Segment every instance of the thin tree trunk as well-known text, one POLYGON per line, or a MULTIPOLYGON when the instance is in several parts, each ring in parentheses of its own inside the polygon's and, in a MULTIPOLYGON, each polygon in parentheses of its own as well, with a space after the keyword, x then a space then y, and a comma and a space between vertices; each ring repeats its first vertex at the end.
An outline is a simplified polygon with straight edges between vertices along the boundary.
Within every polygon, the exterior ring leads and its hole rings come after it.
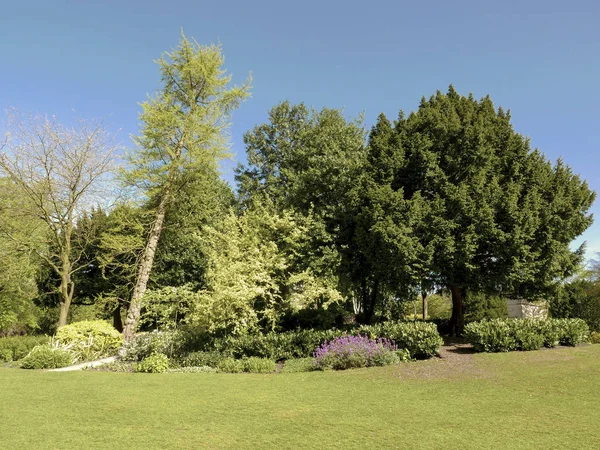
MULTIPOLYGON (((74 291, 74 284, 71 279, 71 265, 67 255, 63 255, 62 270, 60 274, 61 279, 61 283, 59 287, 60 299, 60 308, 58 326, 59 327, 65 326, 67 323, 69 311, 74 291)), ((70 246, 68 246, 68 251, 70 251, 70 246)))
POLYGON ((464 311, 463 292, 461 288, 455 285, 450 285, 449 288, 451 292, 452 296, 452 315, 450 321, 450 330, 452 336, 458 336, 462 333, 464 326, 464 311))
POLYGON ((428 297, 427 293, 424 289, 421 293, 422 297, 422 316, 424 321, 427 320, 428 316, 428 306, 427 297, 428 297))
POLYGON ((170 200, 171 192, 171 187, 168 183, 157 208, 155 218, 142 259, 138 272, 136 282, 127 314, 123 333, 125 340, 129 341, 135 336, 135 332, 139 321, 141 310, 141 300, 146 290, 148 281, 150 276, 156 251, 164 223, 167 205, 170 200))
POLYGON ((115 309, 114 308, 113 315, 113 325, 116 330, 120 332, 124 331, 123 330, 123 323, 121 315, 121 306, 119 303, 115 309))

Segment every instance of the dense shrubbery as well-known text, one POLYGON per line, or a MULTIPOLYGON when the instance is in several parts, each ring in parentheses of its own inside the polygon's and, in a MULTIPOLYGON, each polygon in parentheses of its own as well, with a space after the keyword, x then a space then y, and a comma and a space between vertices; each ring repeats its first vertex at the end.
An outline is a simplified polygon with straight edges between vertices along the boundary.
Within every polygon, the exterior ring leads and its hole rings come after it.
POLYGON ((64 326, 58 329, 55 337, 62 347, 67 347, 72 352, 77 360, 87 361, 114 354, 123 344, 123 337, 114 327, 106 322, 98 320, 96 321, 83 321, 64 326))
POLYGON ((21 368, 28 369, 51 369, 65 367, 71 365, 74 359, 72 353, 59 347, 56 347, 45 344, 34 347, 31 351, 21 362, 21 368))
POLYGON ((409 353, 411 358, 428 358, 439 353, 439 349, 443 342, 435 324, 424 322, 393 322, 391 321, 369 326, 363 326, 358 329, 358 333, 366 335, 372 338, 384 338, 393 340, 399 349, 406 349, 409 353))
POLYGON ((0 361, 16 361, 25 357, 35 346, 47 343, 50 339, 46 336, 12 336, 8 337, 4 337, 0 338, 0 361))
POLYGON ((504 352, 514 350, 535 350, 544 346, 553 347, 559 344, 573 346, 586 341, 589 337, 589 330, 587 324, 582 319, 549 319, 545 320, 529 319, 493 319, 468 324, 465 328, 465 338, 472 344, 476 351, 491 352, 504 352))
POLYGON ((345 369, 394 364, 409 359, 409 354, 407 350, 398 350, 398 348, 392 341, 383 338, 371 339, 366 336, 357 335, 359 336, 343 336, 335 339, 329 342, 325 342, 315 350, 315 364, 317 368, 322 369, 344 370, 345 369))
POLYGON ((184 353, 183 347, 189 337, 184 333, 177 331, 154 331, 150 333, 139 333, 134 340, 125 344, 125 354, 124 359, 134 361, 140 361, 154 353, 161 353, 166 355, 170 358, 174 358, 184 353))
POLYGON ((161 373, 166 372, 169 368, 169 358, 165 355, 161 353, 154 353, 149 356, 145 358, 139 363, 135 367, 135 372, 150 373, 161 373))
MULTIPOLYGON (((138 361, 155 352, 163 353, 172 358, 180 358, 185 355, 197 352, 216 352, 223 355, 239 359, 247 357, 265 358, 277 361, 298 358, 310 357, 316 348, 325 341, 329 341, 346 334, 353 335, 362 334, 374 338, 386 338, 394 341, 399 348, 407 348, 412 358, 425 358, 436 354, 442 344, 442 340, 434 324, 421 322, 385 322, 381 324, 365 326, 347 330, 302 330, 279 333, 272 332, 264 334, 248 334, 215 338, 205 334, 196 334, 190 331, 169 332, 165 331, 139 334, 133 342, 126 344, 126 359, 138 361)), ((197 365, 197 363, 189 363, 185 365, 197 365)))
POLYGON ((590 336, 590 342, 593 344, 600 344, 600 332, 592 332, 590 336))

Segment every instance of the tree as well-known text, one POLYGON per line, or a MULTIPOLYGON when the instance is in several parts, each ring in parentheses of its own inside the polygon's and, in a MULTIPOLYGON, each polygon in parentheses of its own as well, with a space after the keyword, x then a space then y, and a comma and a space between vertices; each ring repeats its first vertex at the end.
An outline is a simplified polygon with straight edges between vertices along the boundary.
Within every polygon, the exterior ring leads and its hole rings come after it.
MULTIPOLYGON (((436 285, 448 288, 452 294, 453 308, 451 323, 454 333, 460 333, 464 320, 464 297, 468 291, 491 292, 521 296, 539 294, 549 290, 560 280, 570 275, 582 259, 583 246, 573 252, 568 245, 592 223, 592 217, 588 212, 596 194, 560 160, 553 166, 538 150, 531 150, 528 139, 514 131, 510 122, 510 115, 501 108, 496 110, 489 96, 477 101, 471 96, 463 97, 451 87, 446 95, 439 92, 428 100, 423 99, 418 110, 407 117, 401 114, 388 143, 393 163, 389 169, 390 175, 383 183, 391 193, 400 193, 398 203, 412 202, 407 217, 414 221, 414 235, 423 251, 416 254, 417 270, 429 273, 436 285)), ((388 217, 395 202, 382 212, 388 217)), ((394 226, 407 226, 399 221, 394 226)))
POLYGON ((137 276, 126 318, 124 333, 126 339, 133 338, 140 316, 142 299, 151 273, 155 255, 161 235, 168 206, 177 194, 175 187, 184 182, 187 175, 205 166, 216 168, 219 160, 226 156, 227 144, 226 130, 233 110, 248 96, 249 82, 240 87, 229 87, 231 79, 222 68, 224 60, 220 46, 202 46, 182 36, 179 48, 167 53, 158 61, 162 77, 163 87, 156 95, 143 104, 140 118, 143 124, 141 135, 136 138, 137 150, 129 155, 130 169, 126 174, 126 180, 133 185, 143 189, 148 197, 156 201, 154 219, 138 269, 137 276))
POLYGON ((206 288, 200 291, 194 304, 191 321, 201 329, 215 333, 239 334, 247 332, 278 330, 286 313, 308 308, 317 308, 341 301, 342 297, 337 288, 337 281, 333 270, 337 256, 334 249, 326 256, 307 253, 312 246, 310 241, 323 241, 323 231, 321 223, 310 214, 306 216, 288 210, 279 214, 271 203, 267 201, 263 204, 255 202, 238 216, 233 211, 216 227, 207 227, 201 238, 205 244, 208 261, 206 276, 206 288), (326 259, 333 260, 331 264, 320 264, 326 259))
MULTIPOLYGON (((0 152, 0 172, 11 179, 27 201, 27 205, 17 205, 16 210, 31 213, 31 220, 42 220, 48 228, 48 241, 42 252, 21 239, 21 244, 29 246, 53 271, 60 280, 58 290, 60 302, 59 326, 65 325, 75 289, 74 274, 85 266, 81 262, 85 246, 81 241, 75 245, 74 239, 85 240, 90 236, 86 233, 74 234, 77 221, 90 206, 107 198, 106 184, 112 168, 113 155, 117 147, 101 123, 80 121, 73 127, 61 126, 55 118, 35 117, 22 118, 19 114, 10 114, 8 125, 8 136, 0 152)), ((4 235, 19 241, 19 235, 5 228, 4 235)))
POLYGON ((0 258, 2 270, 0 272, 0 334, 29 329, 35 329, 37 325, 36 308, 33 301, 37 294, 36 273, 39 263, 39 259, 31 248, 35 248, 39 251, 43 250, 45 229, 42 221, 31 220, 31 214, 17 214, 16 211, 24 209, 27 203, 19 190, 10 179, 0 179, 0 258), (6 232, 11 233, 8 237, 6 232), (27 245, 21 244, 26 241, 27 245))

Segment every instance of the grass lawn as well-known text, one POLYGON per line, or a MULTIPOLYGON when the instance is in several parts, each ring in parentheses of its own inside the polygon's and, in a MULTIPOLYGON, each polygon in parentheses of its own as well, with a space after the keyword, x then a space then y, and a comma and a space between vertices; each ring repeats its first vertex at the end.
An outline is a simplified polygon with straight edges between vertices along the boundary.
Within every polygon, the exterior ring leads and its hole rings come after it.
POLYGON ((341 448, 530 449, 600 449, 600 345, 520 353, 464 355, 455 362, 437 359, 387 367, 346 371, 267 375, 235 374, 141 374, 90 372, 56 373, 0 368, 0 448, 84 449, 89 448, 132 449, 197 448, 341 448))

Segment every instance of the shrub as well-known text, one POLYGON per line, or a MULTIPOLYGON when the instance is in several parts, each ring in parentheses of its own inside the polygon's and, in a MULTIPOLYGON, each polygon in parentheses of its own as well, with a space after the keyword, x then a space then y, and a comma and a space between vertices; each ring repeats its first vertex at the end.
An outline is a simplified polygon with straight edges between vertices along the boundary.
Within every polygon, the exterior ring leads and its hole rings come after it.
POLYGON ((394 341, 398 348, 408 350, 411 358, 428 358, 434 355, 438 354, 443 341, 437 330, 436 324, 424 322, 403 322, 399 321, 395 322, 390 321, 370 326, 363 326, 358 329, 358 333, 366 335, 371 338, 383 338, 394 341))
POLYGON ((478 293, 474 292, 469 294, 465 300, 465 310, 464 319, 466 323, 484 320, 486 319, 507 318, 508 316, 508 306, 505 298, 495 294, 478 293))
POLYGON ((588 341, 589 337, 589 328, 586 322, 581 319, 553 319, 558 322, 558 326, 561 332, 560 341, 561 345, 575 346, 576 345, 588 341))
POLYGON ((540 326, 541 321, 533 319, 523 319, 521 320, 517 320, 509 321, 508 323, 515 341, 515 348, 518 350, 528 351, 541 349, 545 340, 542 326, 540 326))
POLYGON ((511 328, 506 320, 496 319, 469 323, 464 327, 464 336, 467 341, 472 344, 475 350, 479 352, 506 352, 516 349, 517 345, 514 337, 511 332, 511 328))
POLYGON ((181 367, 199 367, 206 366, 214 368, 217 368, 221 360, 226 357, 220 353, 216 352, 212 352, 198 351, 189 354, 184 358, 180 361, 181 367))
POLYGON ((337 338, 330 342, 325 342, 315 350, 315 356, 316 366, 321 369, 327 369, 340 370, 378 365, 386 361, 390 361, 393 363, 400 361, 397 357, 392 356, 397 354, 397 348, 395 344, 389 340, 384 338, 370 339, 366 336, 357 335, 359 336, 344 336, 337 338), (382 355, 388 353, 393 355, 382 355))
POLYGON ((140 333, 131 341, 125 344, 123 358, 132 361, 140 361, 155 353, 161 353, 166 355, 171 358, 177 357, 182 354, 182 349, 185 344, 185 336, 182 332, 176 331, 160 331, 156 330, 150 333, 140 333))
POLYGON ((135 369, 136 372, 149 373, 163 373, 169 369, 169 360, 167 356, 161 353, 154 353, 149 356, 145 358, 139 363, 137 365, 135 369))
POLYGON ((83 321, 64 326, 58 329, 55 337, 62 347, 68 346, 78 360, 86 361, 96 359, 116 353, 119 348, 123 345, 123 336, 111 325, 104 321, 98 320, 94 321, 83 321))
POLYGON ((245 372, 254 373, 272 373, 276 371, 277 365, 274 361, 264 358, 251 357, 244 360, 243 359, 244 369, 245 372))
POLYGON ((222 359, 219 363, 217 368, 220 372, 231 373, 239 373, 244 371, 244 363, 242 360, 236 359, 229 357, 222 359))
POLYGON ((495 319, 471 323, 465 326, 464 336, 473 346, 476 351, 493 352, 500 352, 514 350, 533 350, 541 348, 542 346, 553 347, 559 344, 573 346, 586 341, 589 336, 589 329, 585 321, 578 319, 549 319, 545 320, 533 319, 495 319))
POLYGON ((28 369, 49 369, 65 367, 71 365, 74 359, 71 353, 59 347, 54 347, 47 345, 39 345, 33 348, 29 354, 21 361, 21 368, 28 369))
POLYGON ((592 332, 590 336, 590 343, 595 344, 600 344, 600 332, 592 332))
POLYGON ((299 358, 286 360, 282 369, 280 373, 288 373, 307 372, 317 370, 315 358, 306 357, 308 358, 299 358))
POLYGON ((172 368, 167 370, 168 373, 216 373, 217 369, 212 367, 206 366, 192 366, 188 367, 172 368))
POLYGON ((48 343, 49 339, 47 336, 10 336, 0 338, 0 361, 16 361, 25 357, 35 346, 48 343))

